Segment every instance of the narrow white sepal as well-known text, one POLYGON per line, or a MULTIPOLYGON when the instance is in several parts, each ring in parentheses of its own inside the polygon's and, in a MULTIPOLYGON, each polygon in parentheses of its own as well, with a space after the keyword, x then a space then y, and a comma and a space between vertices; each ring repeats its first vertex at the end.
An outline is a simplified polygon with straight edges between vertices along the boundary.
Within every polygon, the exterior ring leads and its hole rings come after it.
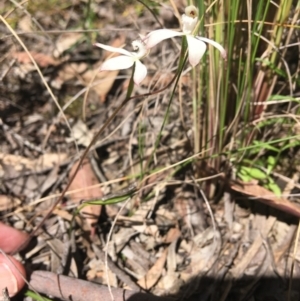
POLYGON ((122 48, 118 48, 114 47, 99 43, 95 43, 94 45, 108 51, 118 53, 123 54, 127 56, 132 56, 132 53, 122 48))
POLYGON ((162 41, 166 39, 178 36, 182 36, 185 35, 185 34, 181 32, 177 32, 172 30, 166 29, 159 29, 149 33, 145 38, 144 41, 146 44, 146 48, 148 49, 153 47, 162 41))
POLYGON ((217 42, 210 39, 198 36, 196 38, 199 40, 204 42, 210 44, 219 50, 223 58, 225 59, 227 58, 227 54, 225 49, 218 43, 217 42))
POLYGON ((111 70, 121 70, 130 68, 134 64, 134 60, 132 57, 126 56, 121 55, 121 56, 116 57, 109 59, 104 62, 100 68, 100 71, 111 70))

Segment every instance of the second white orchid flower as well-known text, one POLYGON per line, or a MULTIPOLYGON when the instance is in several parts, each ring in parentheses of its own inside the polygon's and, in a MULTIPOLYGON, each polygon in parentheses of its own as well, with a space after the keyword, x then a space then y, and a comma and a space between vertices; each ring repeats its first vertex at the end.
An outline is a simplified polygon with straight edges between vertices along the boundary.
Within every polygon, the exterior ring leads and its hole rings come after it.
POLYGON ((210 39, 198 36, 194 36, 193 33, 198 20, 198 9, 192 5, 185 8, 185 12, 182 16, 182 22, 183 28, 182 32, 177 32, 172 30, 166 29, 159 29, 151 32, 146 36, 144 40, 146 44, 146 48, 150 49, 151 48, 160 42, 166 39, 178 36, 186 36, 188 45, 188 49, 189 61, 193 67, 197 65, 200 61, 204 54, 206 50, 206 43, 210 44, 217 48, 221 53, 222 56, 225 60, 226 56, 226 52, 224 48, 218 43, 210 39))
POLYGON ((130 52, 124 49, 114 47, 99 43, 95 43, 95 46, 99 47, 108 51, 122 54, 122 55, 115 57, 109 59, 104 62, 100 68, 100 71, 111 70, 121 70, 126 69, 132 67, 135 63, 135 69, 133 77, 134 81, 138 86, 147 75, 147 69, 145 65, 140 62, 140 58, 141 59, 146 56, 150 52, 146 48, 144 43, 140 40, 132 41, 132 45, 135 52, 130 52))

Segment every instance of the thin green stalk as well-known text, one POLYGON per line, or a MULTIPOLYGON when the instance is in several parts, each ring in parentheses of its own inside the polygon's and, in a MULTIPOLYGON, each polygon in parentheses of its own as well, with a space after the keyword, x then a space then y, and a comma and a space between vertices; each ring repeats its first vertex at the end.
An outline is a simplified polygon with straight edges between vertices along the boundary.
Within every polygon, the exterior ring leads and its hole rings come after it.
POLYGON ((138 151, 140 166, 140 178, 141 180, 144 178, 145 170, 143 166, 144 166, 143 161, 144 156, 145 140, 144 136, 145 132, 144 128, 146 127, 142 124, 139 124, 138 129, 138 151))
POLYGON ((180 77, 186 61, 187 59, 186 42, 184 42, 185 38, 184 36, 182 44, 181 53, 179 61, 179 66, 177 70, 177 72, 175 76, 175 80, 173 88, 164 117, 164 119, 157 137, 155 142, 154 149, 146 163, 145 171, 146 170, 148 170, 149 166, 151 163, 153 159, 155 153, 160 142, 162 134, 162 132, 164 128, 169 115, 170 109, 175 93, 180 77))
MULTIPOLYGON (((89 149, 93 144, 109 122, 110 122, 130 99, 134 88, 134 82, 133 78, 135 70, 135 65, 134 63, 132 70, 132 72, 125 99, 121 105, 115 111, 112 115, 100 130, 94 137, 92 141, 84 153, 74 173, 69 181, 69 184, 67 185, 67 189, 63 190, 62 196, 67 190, 74 179, 76 174, 78 171, 85 156, 89 150, 89 149)), ((88 203, 84 203, 80 206, 79 206, 73 215, 72 219, 69 233, 71 237, 71 235, 72 229, 75 217, 85 206, 89 205, 88 203)), ((102 200, 97 200, 99 205, 109 204, 109 202, 105 202, 102 200)), ((110 204, 119 202, 123 201, 123 199, 121 200, 120 201, 117 197, 117 202, 114 198, 110 204)))
POLYGON ((42 296, 38 294, 33 291, 30 290, 26 290, 24 294, 27 297, 29 297, 33 299, 33 300, 40 301, 53 301, 53 300, 42 296))
MULTIPOLYGON (((192 72, 192 77, 193 85, 192 89, 193 117, 194 144, 194 153, 199 153, 201 149, 203 149, 204 144, 203 143, 204 139, 203 138, 203 127, 200 125, 203 124, 203 119, 202 121, 203 113, 201 113, 201 110, 205 88, 206 58, 206 53, 198 67, 194 68, 192 72)), ((203 0, 197 0, 196 5, 198 8, 199 12, 198 16, 199 20, 199 25, 197 29, 201 36, 205 36, 205 12, 206 8, 203 0)))

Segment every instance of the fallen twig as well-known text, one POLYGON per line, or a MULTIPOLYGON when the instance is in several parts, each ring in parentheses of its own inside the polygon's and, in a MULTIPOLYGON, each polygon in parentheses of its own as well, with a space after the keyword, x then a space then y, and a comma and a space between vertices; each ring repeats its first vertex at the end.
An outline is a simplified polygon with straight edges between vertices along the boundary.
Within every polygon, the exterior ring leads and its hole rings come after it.
MULTIPOLYGON (((31 275, 30 284, 33 289, 41 293, 65 300, 80 301, 106 301, 112 299, 106 286, 78 279, 52 273, 53 272, 41 271, 36 271, 31 275)), ((173 300, 166 297, 160 297, 145 293, 137 292, 139 291, 124 290, 120 288, 112 288, 112 293, 114 297, 114 301, 168 301, 173 300)))

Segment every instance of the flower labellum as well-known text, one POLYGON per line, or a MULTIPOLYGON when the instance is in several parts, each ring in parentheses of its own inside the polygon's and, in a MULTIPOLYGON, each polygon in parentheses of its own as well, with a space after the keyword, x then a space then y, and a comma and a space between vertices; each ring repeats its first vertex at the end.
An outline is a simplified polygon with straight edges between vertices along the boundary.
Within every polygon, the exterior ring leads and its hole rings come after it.
POLYGON ((224 48, 218 43, 210 39, 198 36, 194 36, 193 32, 196 26, 198 19, 198 9, 192 5, 185 8, 185 12, 182 16, 182 22, 183 28, 182 32, 177 32, 172 30, 166 29, 159 29, 151 32, 146 36, 144 40, 146 44, 146 48, 149 49, 156 45, 160 42, 166 39, 178 36, 186 36, 188 45, 188 49, 189 61, 193 67, 197 65, 200 61, 204 54, 206 50, 206 43, 210 44, 217 48, 220 51, 223 58, 226 59, 226 52, 224 48))
POLYGON ((135 71, 133 77, 134 81, 138 86, 147 75, 147 69, 145 65, 140 62, 140 59, 146 56, 150 52, 146 48, 144 43, 140 40, 136 40, 132 42, 132 46, 135 52, 130 52, 124 49, 114 47, 99 43, 95 43, 95 47, 96 46, 108 51, 122 54, 122 55, 115 57, 109 59, 104 62, 100 68, 100 71, 113 70, 120 70, 127 69, 131 67, 135 64, 135 71))

